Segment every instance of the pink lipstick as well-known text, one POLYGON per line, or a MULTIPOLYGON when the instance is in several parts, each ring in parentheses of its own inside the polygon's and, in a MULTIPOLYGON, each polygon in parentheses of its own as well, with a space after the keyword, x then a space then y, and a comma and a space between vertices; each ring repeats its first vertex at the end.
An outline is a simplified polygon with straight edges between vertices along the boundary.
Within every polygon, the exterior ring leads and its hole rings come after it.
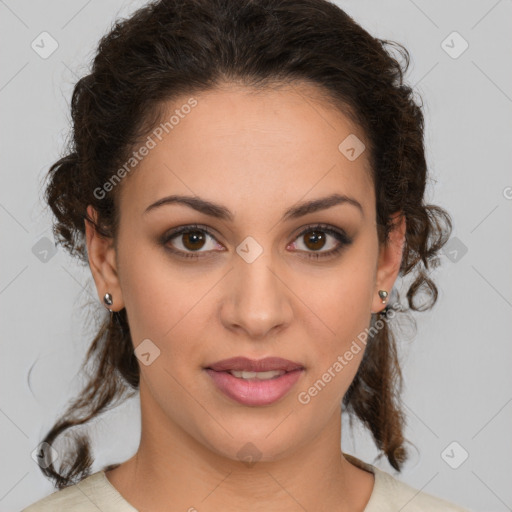
POLYGON ((304 371, 304 367, 299 363, 276 357, 269 357, 258 360, 254 360, 243 357, 235 357, 214 363, 205 368, 217 388, 227 396, 239 403, 250 406, 259 406, 270 405, 285 396, 299 380, 304 371))

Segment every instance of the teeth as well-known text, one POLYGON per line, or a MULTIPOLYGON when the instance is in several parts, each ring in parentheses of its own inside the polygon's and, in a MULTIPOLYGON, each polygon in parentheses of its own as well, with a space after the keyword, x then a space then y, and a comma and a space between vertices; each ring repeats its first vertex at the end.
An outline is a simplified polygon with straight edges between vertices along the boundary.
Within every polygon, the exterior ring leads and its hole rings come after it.
POLYGON ((228 372, 232 374, 232 375, 238 378, 246 379, 250 379, 267 380, 280 376, 287 372, 283 370, 279 370, 262 372, 240 371, 235 371, 233 370, 228 372))

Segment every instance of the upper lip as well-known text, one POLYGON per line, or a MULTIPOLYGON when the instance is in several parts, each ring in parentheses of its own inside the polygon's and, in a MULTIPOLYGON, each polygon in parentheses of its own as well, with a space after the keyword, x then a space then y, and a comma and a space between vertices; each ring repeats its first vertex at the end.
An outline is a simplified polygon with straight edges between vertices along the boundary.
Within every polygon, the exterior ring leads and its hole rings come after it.
POLYGON ((208 366, 207 369, 211 369, 215 371, 244 371, 261 372, 277 370, 283 370, 287 372, 299 369, 304 369, 302 364, 278 357, 269 357, 257 360, 250 359, 245 357, 240 356, 222 360, 208 366))

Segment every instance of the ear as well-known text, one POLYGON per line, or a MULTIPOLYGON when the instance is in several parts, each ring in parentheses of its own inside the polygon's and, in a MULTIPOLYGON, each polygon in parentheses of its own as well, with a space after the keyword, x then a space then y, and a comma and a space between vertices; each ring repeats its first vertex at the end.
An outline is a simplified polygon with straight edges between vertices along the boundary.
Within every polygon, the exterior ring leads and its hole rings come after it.
POLYGON ((378 294, 378 290, 384 290, 388 292, 388 301, 390 292, 397 278, 400 268, 405 240, 406 226, 406 217, 400 212, 392 214, 392 220, 393 226, 390 232, 388 241, 380 248, 376 274, 376 279, 374 297, 372 304, 372 313, 376 313, 382 311, 386 306, 382 301, 378 294))
MULTIPOLYGON (((99 234, 92 223, 85 219, 86 242, 89 264, 96 286, 97 291, 101 304, 105 306, 103 299, 106 292, 112 295, 113 304, 108 308, 114 311, 118 311, 124 308, 124 304, 118 276, 116 260, 116 252, 112 238, 105 238, 99 234)), ((97 214, 92 205, 88 205, 87 210, 88 215, 97 225, 97 214)))

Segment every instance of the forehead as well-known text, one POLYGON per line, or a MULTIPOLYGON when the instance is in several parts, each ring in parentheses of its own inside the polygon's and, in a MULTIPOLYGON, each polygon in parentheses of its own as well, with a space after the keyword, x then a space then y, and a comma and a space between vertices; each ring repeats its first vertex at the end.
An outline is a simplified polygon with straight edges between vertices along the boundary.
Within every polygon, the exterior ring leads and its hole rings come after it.
POLYGON ((355 159, 347 157, 346 148, 356 142, 358 152, 366 144, 365 135, 359 127, 323 98, 313 86, 305 85, 258 90, 233 85, 183 97, 166 104, 162 124, 150 133, 151 148, 122 183, 120 201, 121 212, 128 210, 141 215, 147 205, 168 194, 197 195, 226 205, 234 211, 259 211, 286 207, 302 199, 308 199, 336 192, 356 196, 367 211, 373 210, 374 194, 366 150, 355 159))

